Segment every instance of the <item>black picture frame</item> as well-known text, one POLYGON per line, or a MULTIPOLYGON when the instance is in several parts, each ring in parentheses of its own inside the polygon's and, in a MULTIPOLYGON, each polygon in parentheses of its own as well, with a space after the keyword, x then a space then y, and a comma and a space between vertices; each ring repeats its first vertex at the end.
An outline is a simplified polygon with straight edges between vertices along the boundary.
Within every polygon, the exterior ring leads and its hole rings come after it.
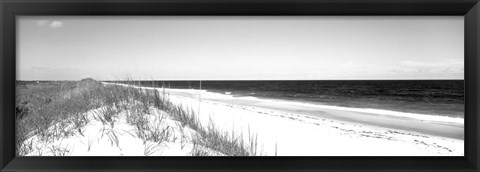
POLYGON ((296 0, 278 0, 274 1, 264 0, 234 0, 230 1, 214 0, 114 0, 102 1, 80 0, 0 0, 1 24, 0 94, 0 171, 7 171, 186 171, 433 171, 478 171, 480 163, 479 134, 479 116, 480 94, 479 75, 480 5, 477 0, 296 0), (173 15, 247 15, 251 16, 262 15, 439 15, 455 15, 464 16, 465 20, 465 151, 465 157, 15 157, 15 129, 14 125, 16 62, 16 22, 15 17, 21 15, 173 15))

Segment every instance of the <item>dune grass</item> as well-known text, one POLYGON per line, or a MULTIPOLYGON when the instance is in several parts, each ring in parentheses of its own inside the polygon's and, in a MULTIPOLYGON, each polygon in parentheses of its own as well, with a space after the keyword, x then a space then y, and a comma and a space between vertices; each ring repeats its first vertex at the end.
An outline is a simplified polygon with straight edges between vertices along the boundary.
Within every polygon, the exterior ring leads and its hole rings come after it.
MULTIPOLYGON (((127 112, 127 122, 136 128, 135 135, 144 141, 144 155, 150 155, 156 146, 164 142, 172 141, 172 128, 168 126, 152 125, 147 118, 151 107, 165 112, 173 119, 180 122, 183 127, 188 127, 197 132, 192 141, 195 145, 191 154, 195 156, 221 155, 234 156, 250 156, 259 154, 255 136, 248 134, 248 140, 244 140, 242 134, 222 131, 216 128, 213 122, 206 126, 202 125, 194 111, 186 107, 173 104, 164 92, 160 93, 157 89, 143 89, 134 87, 134 81, 131 86, 105 85, 91 79, 85 79, 75 83, 69 83, 68 87, 63 86, 59 91, 49 92, 47 101, 40 98, 33 102, 29 102, 29 106, 22 116, 17 118, 17 155, 26 155, 33 150, 32 142, 23 142, 35 134, 43 141, 49 142, 77 134, 83 135, 84 128, 91 120, 86 116, 87 112, 93 109, 98 109, 95 118, 103 123, 105 135, 110 138, 112 145, 118 146, 119 141, 114 129, 115 125, 118 121, 117 115, 123 111, 127 112)), ((54 145, 51 150, 54 155, 68 155, 67 149, 54 145)), ((155 124, 161 124, 164 119, 159 117, 155 124)))
POLYGON ((237 135, 237 133, 233 132, 222 131, 215 127, 215 125, 212 121, 206 126, 202 125, 196 113, 191 109, 180 105, 176 105, 169 101, 165 93, 160 93, 157 88, 153 90, 147 89, 135 88, 127 85, 127 89, 135 89, 128 92, 136 92, 134 95, 138 96, 143 103, 153 103, 154 107, 166 112, 174 119, 180 122, 184 126, 186 126, 196 131, 197 135, 194 139, 194 143, 202 146, 194 146, 193 152, 203 152, 199 154, 195 153, 191 155, 208 156, 205 150, 194 150, 199 149, 208 148, 225 155, 232 156, 250 156, 259 155, 256 135, 248 133, 248 140, 244 140, 243 134, 237 135))
POLYGON ((16 114, 16 132, 17 154, 22 155, 26 154, 30 151, 22 148, 26 146, 21 143, 36 134, 43 141, 49 141, 68 136, 73 135, 77 132, 82 135, 81 127, 88 123, 88 119, 83 114, 89 110, 100 107, 101 103, 96 103, 93 99, 90 101, 93 94, 92 91, 95 88, 100 87, 101 83, 84 81, 75 83, 69 82, 65 84, 63 83, 56 85, 54 84, 50 84, 42 86, 35 86, 34 90, 39 90, 32 93, 27 91, 22 96, 17 94, 17 110, 19 106, 18 102, 27 102, 24 110, 22 115, 16 114))

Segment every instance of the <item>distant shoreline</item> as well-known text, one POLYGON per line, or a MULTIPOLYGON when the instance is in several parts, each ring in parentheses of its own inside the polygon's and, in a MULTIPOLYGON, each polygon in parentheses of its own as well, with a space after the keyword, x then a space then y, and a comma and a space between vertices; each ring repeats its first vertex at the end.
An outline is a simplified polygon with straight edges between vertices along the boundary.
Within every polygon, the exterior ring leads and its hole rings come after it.
MULTIPOLYGON (((229 95, 212 92, 205 90, 183 89, 165 89, 170 95, 197 99, 200 92, 202 100, 214 101, 239 105, 244 106, 250 106, 259 108, 279 110, 287 113, 298 114, 313 116, 325 117, 344 121, 353 122, 382 127, 398 129, 409 131, 459 139, 464 139, 464 129, 463 118, 458 118, 443 116, 408 113, 381 109, 360 108, 354 107, 347 107, 307 103, 301 102, 294 102, 290 100, 284 100, 266 99, 251 97, 236 97, 229 95)), ((141 88, 149 88, 154 89, 151 87, 138 87, 141 88)))
MULTIPOLYGON (((461 80, 387 80, 379 81, 357 80, 359 81, 345 80, 338 81, 330 80, 323 81, 307 80, 291 80, 279 81, 269 80, 267 81, 202 81, 202 89, 211 92, 223 94, 227 92, 231 95, 236 96, 250 96, 260 98, 285 100, 308 103, 346 107, 380 109, 397 111, 409 113, 415 113, 463 118, 465 113, 464 100, 464 82, 461 80)), ((130 84, 147 87, 161 87, 177 89, 199 89, 200 85, 200 81, 155 81, 117 81, 108 83, 119 83, 130 84)))

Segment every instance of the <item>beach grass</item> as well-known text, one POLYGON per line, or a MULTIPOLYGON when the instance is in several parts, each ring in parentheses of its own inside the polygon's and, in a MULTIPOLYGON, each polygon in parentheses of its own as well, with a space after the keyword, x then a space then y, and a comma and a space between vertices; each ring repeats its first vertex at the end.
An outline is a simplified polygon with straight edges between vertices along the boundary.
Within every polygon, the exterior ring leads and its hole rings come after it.
MULTIPOLYGON (((127 112, 127 122, 136 127, 135 135, 144 141, 144 155, 151 155, 155 145, 170 141, 173 132, 171 126, 150 125, 148 117, 151 107, 165 112, 173 119, 179 122, 183 127, 187 127, 195 131, 196 135, 193 139, 194 146, 191 155, 198 156, 218 155, 235 156, 250 156, 259 154, 255 135, 248 133, 249 139, 245 140, 242 133, 228 132, 219 130, 212 121, 206 126, 200 122, 198 117, 192 109, 172 103, 166 94, 155 89, 145 89, 137 88, 131 85, 127 86, 114 85, 110 84, 106 85, 92 79, 84 79, 77 82, 53 83, 44 84, 39 86, 35 84, 26 86, 22 93, 17 95, 17 118, 16 122, 17 146, 17 155, 27 155, 32 149, 33 142, 24 142, 29 138, 35 135, 42 141, 48 142, 75 135, 84 135, 84 129, 91 119, 86 114, 93 109, 97 109, 94 118, 102 122, 104 126, 104 134, 110 138, 112 145, 119 146, 119 141, 114 129, 118 119, 118 114, 123 111, 127 112)), ((54 155, 64 156, 68 155, 68 151, 53 145, 50 149, 54 155)), ((164 119, 159 117, 157 124, 163 123, 164 119)))

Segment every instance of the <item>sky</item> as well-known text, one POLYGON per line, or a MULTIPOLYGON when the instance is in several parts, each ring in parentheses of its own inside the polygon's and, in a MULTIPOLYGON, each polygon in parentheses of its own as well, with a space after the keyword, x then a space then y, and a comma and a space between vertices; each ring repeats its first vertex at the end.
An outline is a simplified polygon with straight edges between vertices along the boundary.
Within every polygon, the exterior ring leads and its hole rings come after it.
POLYGON ((78 80, 89 77, 99 80, 111 80, 132 78, 136 79, 157 80, 337 80, 454 79, 464 79, 464 29, 463 16, 237 16, 54 16, 22 16, 17 18, 17 80, 78 80))

